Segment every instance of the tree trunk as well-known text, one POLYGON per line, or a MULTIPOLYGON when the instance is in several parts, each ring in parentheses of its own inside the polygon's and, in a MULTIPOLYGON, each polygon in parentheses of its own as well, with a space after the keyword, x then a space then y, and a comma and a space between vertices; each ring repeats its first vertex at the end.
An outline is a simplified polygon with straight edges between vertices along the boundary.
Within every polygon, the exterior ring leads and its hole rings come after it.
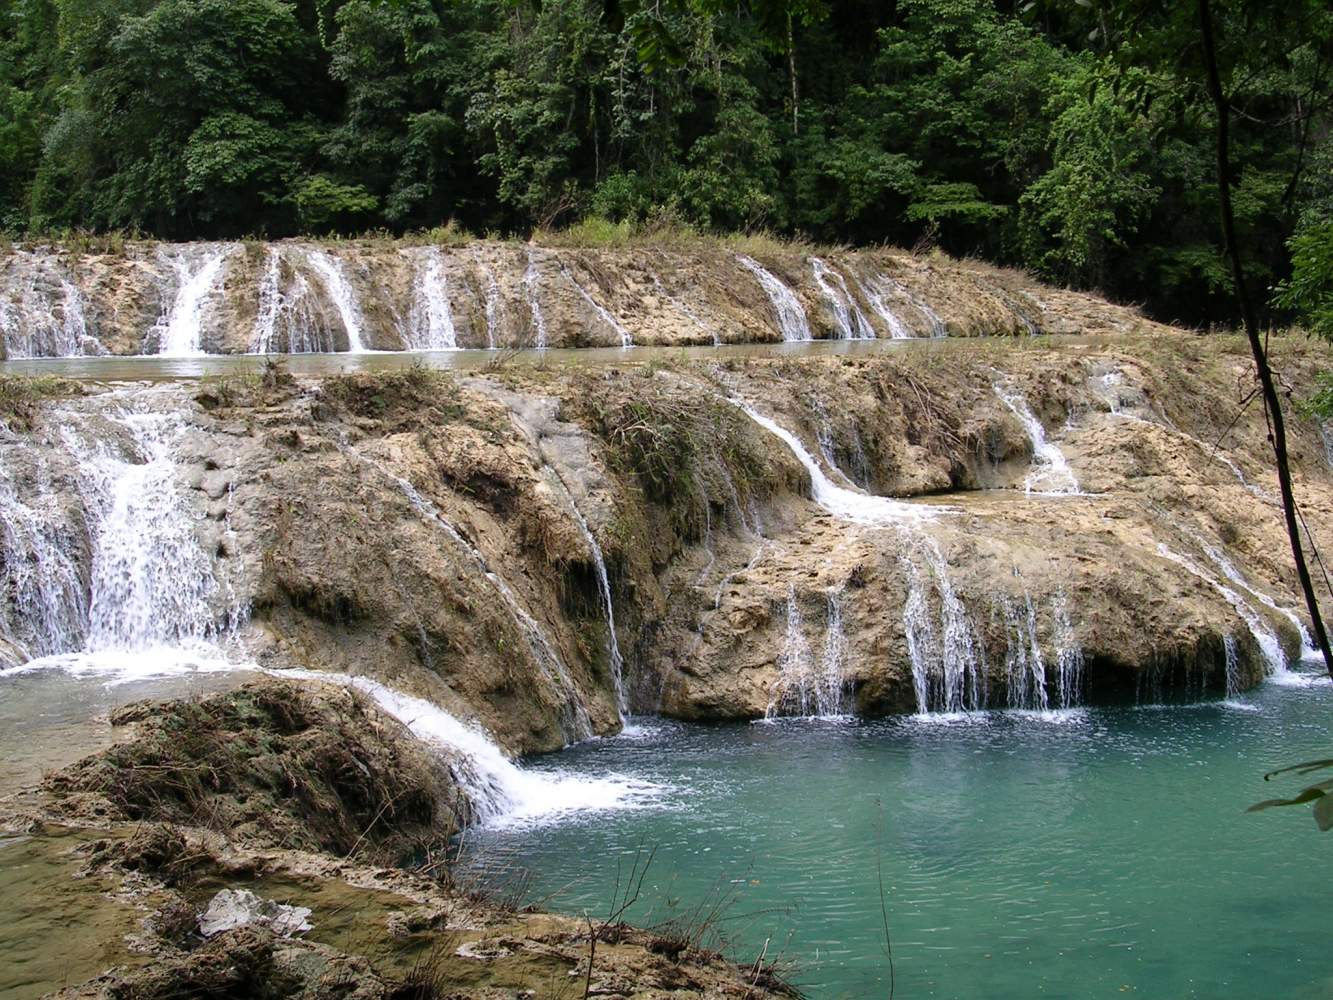
POLYGON ((1208 89, 1217 114, 1216 145, 1219 196, 1224 239, 1244 325, 1254 359, 1271 428, 1270 440, 1273 447, 1286 525, 1298 577, 1311 619, 1313 633, 1329 674, 1333 679, 1333 655, 1303 550, 1287 453, 1285 426, 1280 403, 1260 332, 1256 313, 1245 284, 1231 198, 1229 147, 1229 101, 1223 90, 1218 67, 1210 0, 1197 0, 1208 89))

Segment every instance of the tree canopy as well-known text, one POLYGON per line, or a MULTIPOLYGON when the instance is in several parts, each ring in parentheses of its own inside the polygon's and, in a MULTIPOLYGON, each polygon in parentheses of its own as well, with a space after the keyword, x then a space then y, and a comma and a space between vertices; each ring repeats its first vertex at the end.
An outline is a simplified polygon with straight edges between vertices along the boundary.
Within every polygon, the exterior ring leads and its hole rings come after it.
MULTIPOLYGON (((1025 267, 1048 279, 1146 303, 1161 318, 1200 322, 1231 317, 1230 274, 1221 251, 1211 123, 1202 95, 1162 68, 1163 31, 1130 0, 653 0, 0 0, 0 224, 12 232, 121 228, 171 239, 427 228, 452 219, 472 231, 515 233, 596 215, 618 222, 799 233, 829 242, 920 244, 1025 267)), ((1236 218, 1255 284, 1284 287, 1284 308, 1300 308, 1330 278, 1290 269, 1325 252, 1319 234, 1333 222, 1333 140, 1329 127, 1333 18, 1318 0, 1279 6, 1300 30, 1244 21, 1253 3, 1218 2, 1228 85, 1237 109, 1232 136, 1236 218)))

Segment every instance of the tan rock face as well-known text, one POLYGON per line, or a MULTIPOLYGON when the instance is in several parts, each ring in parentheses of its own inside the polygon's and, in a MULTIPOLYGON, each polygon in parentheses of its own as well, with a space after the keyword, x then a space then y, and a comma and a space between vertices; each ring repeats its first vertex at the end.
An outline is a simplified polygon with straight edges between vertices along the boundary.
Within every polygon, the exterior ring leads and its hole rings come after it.
MULTIPOLYGON (((575 249, 483 241, 445 247, 388 241, 160 244, 131 241, 112 247, 37 246, 13 249, 0 258, 0 304, 4 349, 9 357, 163 353, 177 332, 193 350, 217 354, 486 347, 616 347, 626 344, 673 346, 782 341, 784 334, 774 299, 736 249, 710 242, 673 249, 575 249)), ((823 256, 777 244, 747 252, 746 257, 787 291, 814 339, 1008 335, 1036 332, 1096 334, 1161 331, 1132 311, 1084 296, 1042 288, 1022 275, 967 262, 888 251, 837 252, 823 256)))
MULTIPOLYGON (((211 558, 250 613, 241 635, 265 664, 369 674, 483 724, 510 751, 544 750, 618 727, 613 656, 599 574, 581 518, 604 556, 631 710, 703 719, 810 710, 839 695, 844 709, 868 713, 989 706, 1052 707, 1166 691, 1180 697, 1223 692, 1230 658, 1232 685, 1255 684, 1277 653, 1299 656, 1298 603, 1279 510, 1271 501, 1263 415, 1251 409, 1232 425, 1248 365, 1237 339, 1171 337, 1101 346, 942 341, 874 357, 496 370, 464 382, 423 370, 305 380, 242 378, 181 386, 178 403, 191 428, 175 458, 211 558), (794 449, 746 415, 741 400, 794 436, 829 485, 847 491, 899 497, 930 515, 856 524, 830 511, 794 449), (1062 487, 1057 471, 1079 485, 1078 494, 1026 493, 1062 487)), ((1293 417, 1294 457, 1305 518, 1319 539, 1333 529, 1330 472, 1317 426, 1293 417)), ((39 404, 9 447, 60 461, 59 400, 39 404)), ((1323 359, 1304 341, 1277 339, 1277 361, 1293 387, 1307 386, 1323 359)), ((60 489, 76 490, 77 471, 63 468, 60 489)))

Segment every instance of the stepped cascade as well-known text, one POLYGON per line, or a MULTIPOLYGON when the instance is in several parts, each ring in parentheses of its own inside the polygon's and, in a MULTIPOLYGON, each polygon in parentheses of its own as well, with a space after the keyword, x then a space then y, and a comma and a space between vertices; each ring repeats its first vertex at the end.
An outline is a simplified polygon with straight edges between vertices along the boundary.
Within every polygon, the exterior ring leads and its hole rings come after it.
MULTIPOLYGON (((925 268, 915 258, 884 252, 794 253, 778 248, 762 256, 701 250, 588 250, 482 241, 458 246, 391 240, 331 244, 289 240, 175 244, 130 241, 116 251, 96 253, 39 245, 10 251, 0 270, 0 335, 7 358, 152 355, 180 359, 236 354, 656 346, 892 339, 1027 332, 1039 312, 1043 330, 1074 333, 1079 327, 1019 287, 1001 289, 996 276, 961 265, 925 268)), ((1127 311, 1119 323, 1143 325, 1127 311)))

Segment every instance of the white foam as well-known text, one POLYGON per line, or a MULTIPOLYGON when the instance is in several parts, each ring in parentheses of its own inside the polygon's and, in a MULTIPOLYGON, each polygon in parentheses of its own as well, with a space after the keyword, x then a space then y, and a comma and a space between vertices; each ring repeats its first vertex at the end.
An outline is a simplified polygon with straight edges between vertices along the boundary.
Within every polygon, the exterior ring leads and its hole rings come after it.
POLYGON ((824 472, 822 468, 797 437, 769 418, 759 413, 742 400, 729 399, 759 425, 781 439, 806 469, 811 477, 813 498, 820 507, 842 520, 869 525, 884 525, 925 522, 934 519, 939 508, 910 504, 889 498, 862 493, 835 485, 824 472))

